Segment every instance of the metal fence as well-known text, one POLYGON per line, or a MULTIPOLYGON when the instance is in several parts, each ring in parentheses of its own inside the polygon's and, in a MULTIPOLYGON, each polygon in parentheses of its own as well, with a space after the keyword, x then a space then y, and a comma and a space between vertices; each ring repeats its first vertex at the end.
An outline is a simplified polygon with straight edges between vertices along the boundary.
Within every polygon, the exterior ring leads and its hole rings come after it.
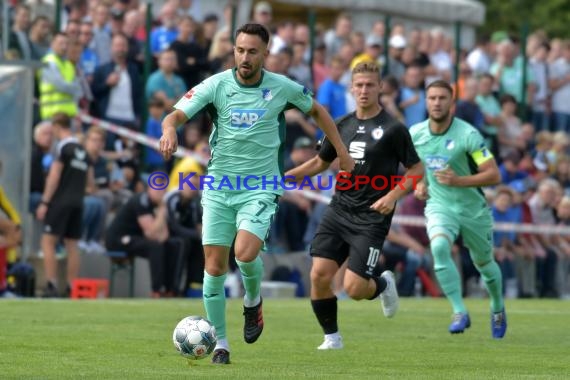
POLYGON ((32 135, 33 67, 25 65, 2 65, 0 67, 0 160, 3 164, 0 176, 0 182, 8 197, 22 217, 24 240, 23 252, 25 257, 31 251, 31 229, 32 221, 28 213, 31 165, 30 164, 32 135))

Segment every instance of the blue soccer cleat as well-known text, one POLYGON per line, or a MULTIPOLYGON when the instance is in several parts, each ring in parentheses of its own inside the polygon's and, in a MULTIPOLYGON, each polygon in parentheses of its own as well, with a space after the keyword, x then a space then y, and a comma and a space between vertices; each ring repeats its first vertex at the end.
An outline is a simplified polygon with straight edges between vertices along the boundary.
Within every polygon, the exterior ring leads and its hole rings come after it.
POLYGON ((496 313, 491 313, 491 325, 492 337, 496 339, 500 339, 504 337, 507 329, 507 319, 505 310, 504 309, 500 312, 496 313))
POLYGON ((452 322, 449 327, 449 332, 452 334, 456 334, 463 333, 465 329, 469 328, 471 324, 469 316, 467 313, 457 313, 453 315, 453 319, 452 322))

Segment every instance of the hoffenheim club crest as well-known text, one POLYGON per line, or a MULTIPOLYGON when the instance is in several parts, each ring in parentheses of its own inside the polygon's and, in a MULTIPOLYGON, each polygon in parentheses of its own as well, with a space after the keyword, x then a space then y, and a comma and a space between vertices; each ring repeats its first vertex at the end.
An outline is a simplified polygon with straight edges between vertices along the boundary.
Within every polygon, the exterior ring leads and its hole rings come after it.
POLYGON ((262 89, 262 98, 267 101, 269 101, 273 99, 272 94, 270 89, 262 89))

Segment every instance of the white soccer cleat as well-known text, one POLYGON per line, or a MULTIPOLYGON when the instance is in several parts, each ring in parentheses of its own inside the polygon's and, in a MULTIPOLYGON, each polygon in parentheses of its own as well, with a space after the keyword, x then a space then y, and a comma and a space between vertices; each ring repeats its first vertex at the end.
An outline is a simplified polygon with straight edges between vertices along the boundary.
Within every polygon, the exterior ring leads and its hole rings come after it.
POLYGON ((342 349, 343 347, 342 337, 333 338, 325 336, 324 342, 318 347, 318 350, 342 349))
POLYGON ((380 295, 381 302, 384 315, 388 318, 392 318, 396 313, 398 309, 399 305, 399 299, 394 275, 391 271, 386 271, 382 272, 381 277, 385 279, 387 284, 386 288, 380 295))

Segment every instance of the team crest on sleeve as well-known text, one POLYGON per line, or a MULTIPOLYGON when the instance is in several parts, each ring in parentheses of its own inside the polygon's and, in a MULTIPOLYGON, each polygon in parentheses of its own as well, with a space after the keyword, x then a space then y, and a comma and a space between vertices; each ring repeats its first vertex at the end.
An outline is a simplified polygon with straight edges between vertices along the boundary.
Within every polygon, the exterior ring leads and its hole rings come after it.
POLYGON ((269 101, 273 99, 272 92, 271 94, 271 89, 268 89, 266 88, 261 90, 262 92, 262 98, 267 101, 269 101))
POLYGON ((384 132, 381 126, 376 127, 378 128, 373 129, 371 134, 373 139, 376 140, 377 140, 381 139, 384 133, 384 132))
POLYGON ((185 93, 184 98, 189 99, 191 99, 193 96, 195 92, 195 91, 196 90, 192 89, 185 93))

